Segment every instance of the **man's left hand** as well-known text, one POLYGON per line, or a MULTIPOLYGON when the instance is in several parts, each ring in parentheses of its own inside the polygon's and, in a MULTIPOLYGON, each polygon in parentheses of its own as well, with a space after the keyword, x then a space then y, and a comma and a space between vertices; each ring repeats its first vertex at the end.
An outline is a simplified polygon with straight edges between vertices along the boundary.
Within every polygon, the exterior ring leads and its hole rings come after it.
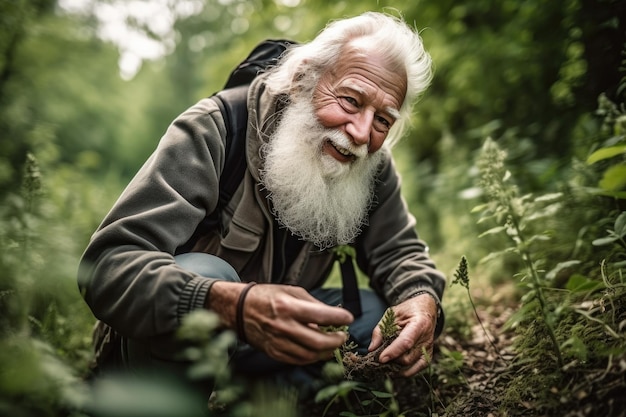
MULTIPOLYGON (((397 338, 381 352, 378 360, 382 363, 395 362, 403 367, 399 374, 400 376, 411 377, 427 367, 432 358, 434 339, 434 335, 437 319, 437 306, 435 301, 429 294, 421 294, 392 307, 396 318, 396 324, 400 327, 400 332, 397 338)), ((383 341, 379 324, 373 331, 371 344, 367 350, 372 351, 381 346, 383 341)))

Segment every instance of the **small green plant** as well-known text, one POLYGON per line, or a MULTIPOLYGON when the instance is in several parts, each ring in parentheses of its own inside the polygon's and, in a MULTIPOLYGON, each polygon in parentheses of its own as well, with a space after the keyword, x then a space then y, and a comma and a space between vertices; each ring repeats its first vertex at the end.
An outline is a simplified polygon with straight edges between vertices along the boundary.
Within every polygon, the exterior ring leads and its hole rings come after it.
POLYGON ((206 310, 196 310, 187 315, 177 333, 179 339, 186 342, 188 346, 182 354, 184 359, 193 363, 188 372, 189 378, 193 380, 214 380, 217 386, 229 383, 231 377, 230 369, 228 365, 229 359, 229 349, 235 345, 236 340, 232 331, 218 331, 220 324, 219 317, 213 312, 206 310))
POLYGON ((477 309, 470 292, 469 285, 470 284, 468 262, 465 256, 462 256, 458 266, 454 274, 454 279, 451 284, 459 284, 465 288, 475 316, 481 327, 487 339, 497 355, 502 358, 497 347, 490 336, 478 314, 477 309))
MULTIPOLYGON (((372 415, 385 416, 401 416, 406 415, 400 411, 400 406, 395 396, 391 376, 399 370, 399 366, 393 363, 383 364, 378 362, 379 354, 398 336, 400 329, 396 321, 395 311, 389 307, 379 322, 383 342, 381 346, 374 351, 364 355, 360 355, 353 350, 358 346, 351 344, 346 344, 336 351, 337 361, 343 370, 342 375, 345 379, 322 389, 316 394, 315 402, 327 402, 323 415, 327 415, 334 404, 337 409, 337 403, 342 402, 346 409, 339 415, 346 416, 372 415), (366 414, 356 414, 358 412, 366 414)), ((325 374, 329 374, 333 377, 337 377, 334 367, 325 367, 325 374)))
POLYGON ((558 317, 558 309, 550 310, 545 293, 546 282, 540 271, 539 260, 534 259, 534 253, 531 248, 535 242, 550 239, 546 233, 533 234, 529 232, 531 223, 536 220, 553 214, 562 196, 558 193, 545 195, 540 198, 535 198, 529 194, 520 196, 518 189, 512 182, 512 174, 505 168, 506 153, 491 138, 487 138, 483 146, 477 164, 480 174, 480 186, 484 191, 488 201, 484 204, 477 207, 472 211, 482 213, 479 223, 494 219, 498 225, 484 232, 481 236, 503 233, 508 237, 513 245, 500 252, 494 252, 488 258, 500 255, 504 253, 515 253, 520 257, 526 267, 526 274, 522 276, 521 283, 525 285, 527 292, 522 300, 528 305, 533 301, 537 301, 541 318, 551 342, 553 352, 560 368, 564 366, 560 345, 555 334, 554 325, 558 317))
POLYGON ((315 402, 319 403, 322 402, 327 402, 322 414, 322 417, 326 416, 333 405, 342 400, 343 405, 349 410, 347 415, 354 415, 355 409, 350 400, 349 395, 356 392, 365 392, 367 391, 363 383, 355 381, 344 380, 336 384, 325 387, 318 391, 315 397, 315 402))
POLYGON ((396 318, 394 310, 392 308, 388 308, 383 316, 379 325, 383 339, 383 341, 388 343, 394 340, 397 336, 400 329, 396 323, 396 318))
POLYGON ((46 281, 56 280, 54 268, 49 267, 50 253, 59 254, 50 250, 50 244, 43 238, 47 225, 44 213, 44 191, 42 173, 39 162, 35 156, 29 153, 24 164, 21 186, 0 197, 0 265, 2 269, 0 276, 0 370, 0 413, 4 415, 77 416, 89 400, 89 389, 52 342, 56 335, 48 334, 46 320, 57 318, 51 313, 55 294, 45 293, 47 309, 43 310, 37 302, 46 281))
POLYGON ((379 324, 383 341, 379 347, 365 355, 361 355, 355 352, 347 351, 342 351, 342 361, 345 371, 345 377, 348 379, 354 379, 362 381, 379 381, 398 372, 401 366, 393 362, 382 364, 379 361, 379 357, 382 351, 393 342, 398 335, 400 330, 396 322, 396 318, 395 313, 392 308, 388 308, 385 312, 379 324))
POLYGON ((320 402, 326 401, 327 403, 321 416, 333 415, 337 415, 349 417, 365 417, 369 416, 390 417, 399 417, 406 416, 407 411, 400 410, 400 405, 396 397, 393 382, 390 377, 386 377, 381 381, 362 382, 352 381, 342 381, 337 384, 328 386, 318 391, 315 401, 320 402), (337 411, 339 403, 343 404, 344 411, 337 411))

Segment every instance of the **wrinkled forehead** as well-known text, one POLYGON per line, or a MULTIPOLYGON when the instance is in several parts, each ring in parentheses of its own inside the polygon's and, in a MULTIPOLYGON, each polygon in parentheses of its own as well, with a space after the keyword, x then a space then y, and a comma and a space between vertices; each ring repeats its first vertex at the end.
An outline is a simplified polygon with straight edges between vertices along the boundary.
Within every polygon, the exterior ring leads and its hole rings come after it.
POLYGON ((366 78, 376 88, 393 97, 400 107, 404 101, 407 89, 407 81, 406 70, 403 63, 393 59, 373 43, 366 41, 370 38, 357 38, 344 46, 334 68, 330 71, 338 78, 349 76, 358 76, 366 78))

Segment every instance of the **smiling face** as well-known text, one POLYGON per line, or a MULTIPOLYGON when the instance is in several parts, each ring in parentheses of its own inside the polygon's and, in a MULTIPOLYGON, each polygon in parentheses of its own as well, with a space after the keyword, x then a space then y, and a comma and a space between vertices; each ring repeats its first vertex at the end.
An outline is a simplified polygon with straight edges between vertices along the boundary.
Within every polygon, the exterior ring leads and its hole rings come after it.
POLYGON ((327 128, 341 130, 345 135, 350 143, 338 143, 329 138, 325 140, 321 151, 340 162, 348 163, 369 153, 373 153, 381 148, 391 127, 398 118, 406 91, 406 77, 403 71, 386 65, 381 55, 377 53, 364 54, 363 49, 349 43, 336 66, 322 75, 313 93, 313 105, 316 117, 321 125, 327 128))
POLYGON ((278 125, 263 148, 264 164, 261 174, 262 183, 269 194, 273 210, 279 222, 293 233, 321 248, 352 242, 367 221, 368 210, 372 201, 375 177, 384 153, 379 151, 392 125, 399 115, 406 88, 404 71, 395 71, 386 67, 378 54, 368 56, 352 45, 347 48, 336 66, 322 75, 313 88, 294 89, 278 125))

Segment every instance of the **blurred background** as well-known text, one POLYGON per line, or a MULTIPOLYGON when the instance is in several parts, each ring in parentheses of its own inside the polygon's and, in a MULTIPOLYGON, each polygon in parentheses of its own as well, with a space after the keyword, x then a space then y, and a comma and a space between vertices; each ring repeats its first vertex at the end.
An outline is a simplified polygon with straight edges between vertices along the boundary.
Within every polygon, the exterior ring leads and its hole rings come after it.
MULTIPOLYGON (((195 102, 219 90, 232 70, 262 38, 286 38, 307 42, 330 20, 371 10, 400 15, 419 30, 435 64, 435 80, 416 107, 412 130, 394 150, 402 172, 404 193, 418 222, 418 232, 427 242, 439 267, 451 276, 461 256, 466 255, 472 265, 503 245, 498 237, 477 238, 484 229, 471 209, 481 202, 482 192, 477 185, 476 156, 488 136, 508 152, 507 164, 522 194, 566 193, 561 214, 538 228, 553 231, 557 239, 543 252, 549 267, 574 257, 596 267, 604 255, 590 243, 602 235, 621 206, 626 175, 620 170, 607 186, 605 170, 590 169, 585 159, 596 149, 622 141, 624 131, 606 122, 623 119, 626 24, 626 0, 415 0, 331 0, 0 0, 0 346, 0 392, 0 411, 17 398, 38 397, 43 405, 60 401, 53 393, 77 376, 81 375, 90 356, 90 331, 94 319, 81 300, 75 281, 77 262, 90 236, 131 177, 146 159, 173 118, 195 102)), ((511 278, 519 269, 519 261, 505 257, 498 262, 476 267, 474 293, 486 304, 515 300, 515 289, 510 289, 511 278)), ((450 305, 450 327, 465 317, 451 292, 444 304, 450 305)))

